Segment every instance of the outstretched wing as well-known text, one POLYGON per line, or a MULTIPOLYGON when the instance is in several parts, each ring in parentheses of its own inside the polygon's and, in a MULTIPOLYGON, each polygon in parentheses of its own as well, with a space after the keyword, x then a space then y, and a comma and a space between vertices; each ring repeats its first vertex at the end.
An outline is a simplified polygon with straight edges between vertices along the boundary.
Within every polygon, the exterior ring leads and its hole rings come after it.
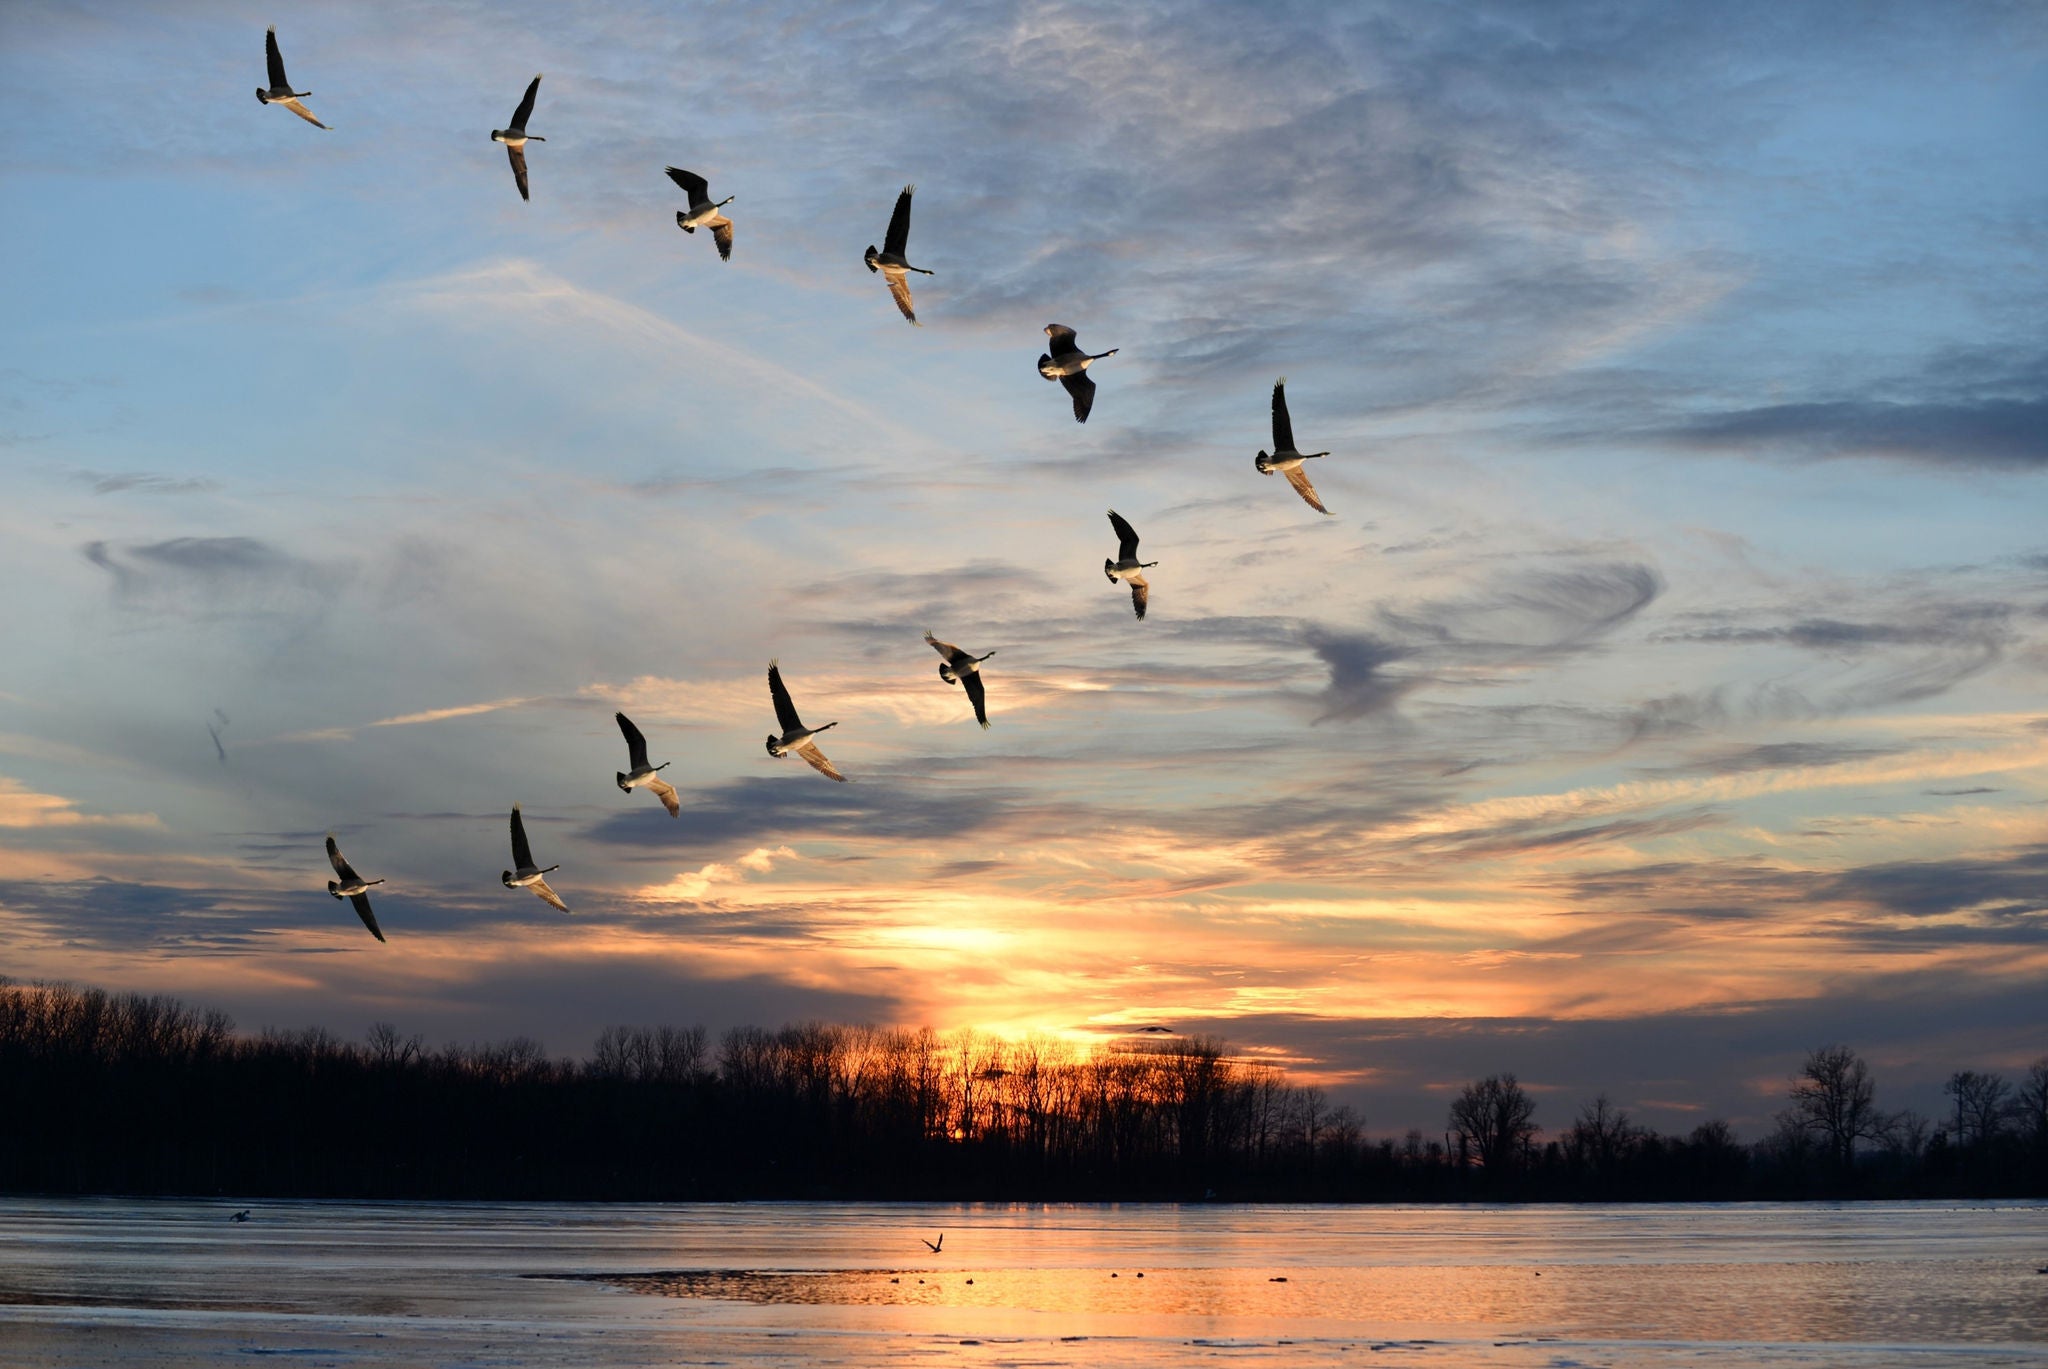
POLYGON ((962 654, 959 648, 953 644, 939 640, 928 630, 924 635, 924 640, 949 662, 962 654))
POLYGON ((639 729, 621 712, 615 712, 615 719, 629 748, 629 761, 633 770, 638 770, 649 765, 646 741, 639 729))
POLYGON ((972 704, 978 724, 985 730, 990 726, 986 709, 985 687, 979 670, 963 674, 962 682, 968 697, 972 704))
POLYGON ((273 26, 266 33, 266 54, 270 90, 289 90, 290 87, 273 26))
POLYGON ((343 856, 334 837, 330 834, 326 839, 326 848, 331 864, 344 882, 354 882, 360 878, 343 856))
POLYGON ((1049 353, 1055 357, 1064 356, 1078 351, 1075 329, 1065 325, 1049 324, 1044 330, 1049 339, 1049 353))
POLYGON ((901 257, 907 252, 907 240, 910 227, 911 205, 915 187, 907 184, 900 193, 892 215, 885 239, 885 252, 901 257))
POLYGON ((358 893, 351 896, 350 900, 363 923, 381 944, 386 941, 372 911, 369 896, 365 893, 358 893))
POLYGON ((521 146, 507 145, 507 152, 518 190, 523 200, 530 200, 527 163, 521 146))
POLYGON ((890 271, 886 275, 890 291, 899 310, 910 323, 919 326, 915 314, 914 303, 906 275, 900 272, 890 271))
POLYGON ((1119 541, 1119 560, 1135 559, 1139 542, 1138 535, 1129 523, 1113 510, 1107 513, 1119 541))
POLYGON ((731 221, 721 216, 710 223, 712 234, 722 261, 729 261, 733 244, 733 226, 731 221))
POLYGON ((1062 376, 1061 382, 1071 397, 1075 419, 1079 422, 1085 423, 1091 412, 1097 386, 1084 371, 1062 376))
POLYGON ((533 111, 539 85, 543 76, 537 74, 530 83, 512 119, 510 127, 523 132, 533 111))
POLYGON ((650 782, 648 786, 661 801, 672 818, 679 816, 680 807, 677 792, 671 785, 657 779, 650 782))
POLYGON ((1299 466, 1286 471, 1287 478, 1292 486, 1308 504, 1319 512, 1327 515, 1331 512, 1322 504, 1305 470, 1299 466))
POLYGON ((779 673, 779 665, 772 661, 768 673, 769 687, 778 723, 784 735, 803 730, 802 723, 779 673))
POLYGON ((813 741, 796 748, 796 753, 822 774, 836 781, 845 782, 845 778, 823 754, 813 741))
POLYGON ((571 912, 568 906, 543 878, 537 880, 528 887, 541 899, 565 914, 571 912))
POLYGON ((1294 439, 1291 428, 1291 422, 1285 396, 1285 378, 1281 377, 1275 384, 1272 394, 1272 431, 1275 454, 1294 452, 1294 439))
POLYGON ((510 823, 511 843, 515 870, 523 870, 535 868, 534 862, 523 823, 520 806, 515 805, 511 812, 510 823))
POLYGON ((1131 589, 1132 603, 1136 617, 1141 620, 1145 617, 1149 598, 1149 585, 1141 573, 1126 574, 1125 578, 1131 589))
POLYGON ((303 119, 323 129, 329 128, 318 119, 295 97, 287 97, 271 101, 290 110, 303 119))
POLYGON ((692 203, 708 199, 708 182, 705 178, 683 169, 671 166, 666 169, 666 173, 688 196, 692 203))

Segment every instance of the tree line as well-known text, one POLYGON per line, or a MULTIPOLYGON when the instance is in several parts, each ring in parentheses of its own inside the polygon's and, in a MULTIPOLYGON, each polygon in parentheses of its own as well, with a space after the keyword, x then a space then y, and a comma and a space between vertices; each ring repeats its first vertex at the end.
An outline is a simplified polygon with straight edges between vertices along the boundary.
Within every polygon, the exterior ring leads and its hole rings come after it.
POLYGON ((0 979, 0 1191, 454 1199, 680 1200, 754 1198, 1105 1199, 1406 1201, 1707 1199, 2048 1194, 2048 1057, 2016 1083, 1973 1070, 1952 1078, 1953 1119, 1880 1114, 1867 1065, 1841 1046, 1815 1051, 1792 1082, 1777 1132, 1751 1145, 1712 1119, 1681 1136, 1656 1133, 1598 1096, 1546 1140, 1530 1093, 1509 1073, 1472 1082, 1452 1102, 1443 1134, 1371 1138, 1357 1110, 1209 1038, 1138 1039, 1084 1055, 1062 1039, 819 1024, 733 1028, 714 1041, 702 1027, 607 1027, 584 1062, 551 1057, 531 1039, 435 1048, 382 1022, 356 1043, 317 1029, 240 1034, 226 1015, 161 997, 0 979))

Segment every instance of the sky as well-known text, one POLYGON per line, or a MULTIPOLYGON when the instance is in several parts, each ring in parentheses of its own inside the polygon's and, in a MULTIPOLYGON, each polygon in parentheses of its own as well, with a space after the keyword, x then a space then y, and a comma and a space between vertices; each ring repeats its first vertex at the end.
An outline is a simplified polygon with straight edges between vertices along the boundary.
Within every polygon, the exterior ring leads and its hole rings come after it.
POLYGON ((0 846, 0 973, 170 994, 229 1011, 243 1028, 396 1024, 436 1042, 526 1036, 579 1056, 605 1024, 844 1021, 1116 1041, 1146 1025, 1219 1038, 1355 1105, 1370 1132, 1435 1131, 1462 1083, 1513 1070, 1554 1130, 1597 1092, 1668 1131, 1720 1116, 1762 1135, 1806 1051, 1839 1040, 1871 1061, 1881 1106, 1938 1114, 1953 1070, 2021 1071, 2048 1048, 2048 12, 2033 4, 936 4, 842 5, 12 3, 0 15, 0 846), (848 785, 765 754, 771 657, 848 785), (1253 466, 1281 375, 1327 518, 1253 466), (1034 366, 1055 321, 1109 358, 1086 426, 1034 366), (861 259, 912 182, 915 329, 861 259), (732 262, 676 228, 668 164, 702 173, 736 225, 732 262), (640 724, 684 808, 618 792, 618 708, 640 724), (1115 508, 1157 561, 1146 620, 1101 574, 1115 508), (573 917, 499 884, 514 801, 573 917), (939 677, 924 631, 984 653, 992 729, 939 677), (326 893, 325 833, 372 879, 384 946, 326 893), (255 99, 268 23, 324 132, 255 99), (528 204, 491 139, 539 71, 528 204))

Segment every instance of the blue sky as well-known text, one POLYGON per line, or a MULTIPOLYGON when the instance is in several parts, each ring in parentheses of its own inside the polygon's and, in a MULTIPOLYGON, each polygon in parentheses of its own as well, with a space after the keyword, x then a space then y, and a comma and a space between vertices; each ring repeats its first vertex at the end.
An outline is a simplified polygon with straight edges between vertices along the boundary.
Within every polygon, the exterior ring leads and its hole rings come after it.
POLYGON ((1953 1068, 2019 1069, 2048 1049, 2048 331, 2048 23, 2035 6, 1573 5, 665 7, 12 4, 0 13, 0 473, 0 631, 0 971, 178 993, 227 1007, 246 1025, 393 1021, 439 1038, 529 1034, 574 1053, 605 1023, 839 1018, 1106 1037, 1150 1021, 1211 1033, 1328 1082, 1380 1130, 1438 1126, 1446 1091, 1499 1068, 1537 1084, 1551 1126, 1598 1089, 1667 1128, 1719 1113, 1759 1130, 1806 1049, 1839 1038, 1873 1058, 1884 1104, 1933 1110, 1953 1068), (1049 321, 1114 348, 1086 427, 1032 368, 1049 321), (1327 520, 1251 468, 1279 374, 1326 504, 1327 520), (852 785, 763 755, 771 656, 852 785), (617 707, 635 716, 684 795, 681 819, 615 789, 617 707), (860 263, 910 181, 919 330, 860 263), (737 224, 732 263, 676 231, 669 163, 705 174, 737 224), (323 893, 326 830, 385 888, 381 947, 323 893), (1160 561, 1146 622, 1100 577, 1116 507, 1160 561), (497 885, 514 800, 576 919, 497 885), (998 651, 983 734, 919 635, 998 651), (326 133, 253 99, 268 23, 326 133), (529 205, 490 140, 539 70, 529 205))

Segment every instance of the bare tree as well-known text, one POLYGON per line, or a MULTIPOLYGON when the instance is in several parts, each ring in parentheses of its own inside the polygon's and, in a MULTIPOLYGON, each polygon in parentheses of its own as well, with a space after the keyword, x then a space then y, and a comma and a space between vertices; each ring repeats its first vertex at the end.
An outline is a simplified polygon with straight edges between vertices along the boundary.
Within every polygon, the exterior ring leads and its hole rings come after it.
POLYGON ((1958 1145, 1986 1145, 1996 1138, 2015 1109, 2010 1085, 1998 1074, 1963 1070, 1953 1074, 1944 1086, 1944 1092, 1954 1100, 1955 1116, 1955 1137, 1958 1145))
POLYGON ((2023 1132, 2039 1154, 2048 1157, 2048 1056, 2044 1056, 2031 1064, 2019 1087, 2016 1100, 2015 1113, 2023 1132))
POLYGON ((1789 1095, 1793 1103, 1789 1119, 1792 1125, 1822 1141, 1837 1171, 1846 1175, 1853 1167, 1856 1143, 1860 1140, 1880 1140, 1884 1119, 1875 1109, 1873 1080, 1864 1061, 1847 1046, 1833 1045, 1812 1050, 1795 1078, 1789 1095))
POLYGON ((1466 1087, 1450 1107, 1449 1125, 1480 1166, 1490 1172, 1504 1172, 1512 1168, 1538 1129, 1533 1122, 1535 1102, 1521 1087, 1513 1073, 1488 1077, 1466 1087))
POLYGON ((1624 1110, 1614 1108, 1604 1093, 1582 1106, 1577 1118, 1562 1139, 1563 1149, 1569 1162, 1600 1177, 1610 1177, 1639 1142, 1641 1133, 1624 1110))

